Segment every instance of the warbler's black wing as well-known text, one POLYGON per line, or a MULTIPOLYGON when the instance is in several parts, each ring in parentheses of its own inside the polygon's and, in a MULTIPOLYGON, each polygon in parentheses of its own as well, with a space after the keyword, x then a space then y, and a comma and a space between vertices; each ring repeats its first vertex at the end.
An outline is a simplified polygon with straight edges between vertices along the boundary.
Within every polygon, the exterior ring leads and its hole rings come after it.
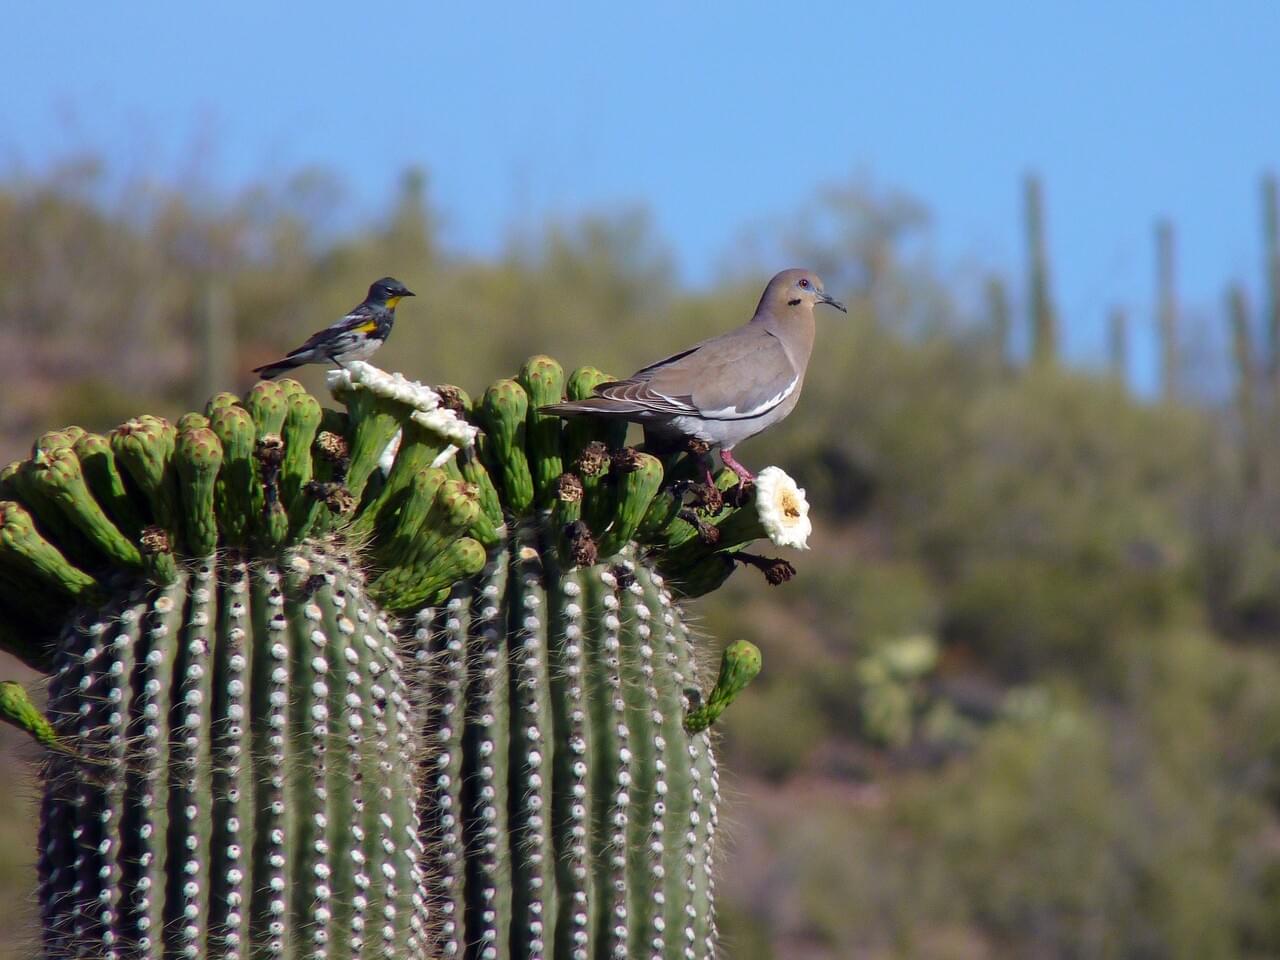
POLYGON ((291 357, 315 351, 322 352, 326 348, 353 343, 371 334, 378 332, 385 322, 384 311, 362 303, 345 316, 328 327, 311 335, 301 346, 290 352, 287 356, 291 357))

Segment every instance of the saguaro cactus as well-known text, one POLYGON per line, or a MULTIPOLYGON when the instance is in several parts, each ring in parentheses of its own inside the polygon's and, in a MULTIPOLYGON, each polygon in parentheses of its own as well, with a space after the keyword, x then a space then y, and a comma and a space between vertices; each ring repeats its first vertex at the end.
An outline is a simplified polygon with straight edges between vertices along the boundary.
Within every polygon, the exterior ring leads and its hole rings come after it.
POLYGON ((1052 298, 1044 219, 1042 186, 1038 176, 1028 175, 1024 182, 1024 213, 1031 329, 1031 359, 1037 366, 1056 363, 1058 347, 1058 321, 1052 298))
MULTIPOLYGON (((659 458, 624 446, 615 428, 548 418, 537 410, 567 388, 558 364, 534 357, 515 380, 499 381, 475 405, 456 387, 434 391, 358 362, 330 377, 345 412, 325 410, 293 380, 259 384, 242 399, 223 393, 176 423, 140 416, 102 437, 73 427, 42 436, 29 459, 0 471, 0 645, 50 674, 47 720, 9 685, 0 690, 0 710, 48 748, 38 864, 45 953, 51 957, 525 957, 712 956, 715 946, 713 854, 719 784, 706 726, 759 667, 758 651, 732 645, 717 687, 701 705, 695 651, 678 599, 714 589, 740 560, 785 580, 791 567, 740 552, 759 536, 801 546, 809 528, 803 494, 778 470, 763 471, 754 495, 702 486, 695 453, 659 458)), ((586 368, 567 379, 569 395, 585 392, 604 375, 586 368)))
POLYGON ((995 361, 999 367, 1003 368, 1007 365, 1012 330, 1011 315, 1008 294, 1003 279, 996 275, 988 276, 984 285, 988 333, 992 344, 995 361))
POLYGON ((1181 363, 1179 339, 1179 314, 1176 294, 1174 229, 1168 220, 1159 220, 1156 225, 1157 330, 1160 347, 1162 396, 1166 400, 1176 400, 1180 389, 1181 363))
POLYGON ((1241 450, 1241 472, 1246 491, 1250 493, 1256 492, 1261 476, 1262 453, 1259 432, 1259 410, 1258 365, 1254 349, 1246 292, 1240 284, 1234 284, 1228 287, 1226 294, 1226 306, 1229 319, 1235 370, 1235 401, 1242 435, 1241 450))
POLYGON ((1266 293, 1264 323, 1266 342, 1267 377, 1273 393, 1280 397, 1280 320, 1280 187, 1275 174, 1270 172, 1262 177, 1261 189, 1264 254, 1264 286, 1266 293))
POLYGON ((1128 317, 1124 307, 1118 305, 1111 308, 1108 314, 1108 373, 1119 384, 1126 385, 1128 381, 1129 357, 1128 317))

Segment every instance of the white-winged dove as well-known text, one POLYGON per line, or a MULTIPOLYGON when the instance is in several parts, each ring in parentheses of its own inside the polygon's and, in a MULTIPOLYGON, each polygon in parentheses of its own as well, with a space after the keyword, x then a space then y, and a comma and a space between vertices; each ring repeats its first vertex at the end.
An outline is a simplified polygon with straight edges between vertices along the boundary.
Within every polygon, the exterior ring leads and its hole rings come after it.
POLYGON ((663 441, 695 439, 720 448, 722 462, 748 484, 754 476, 733 458, 731 451, 739 443, 787 417, 798 401, 815 337, 814 306, 825 303, 845 312, 845 306, 825 293, 821 279, 810 270, 790 269, 778 273, 767 286, 750 321, 742 327, 707 340, 643 368, 628 378, 598 386, 592 398, 543 406, 543 410, 563 416, 594 415, 642 423, 647 433, 663 441))

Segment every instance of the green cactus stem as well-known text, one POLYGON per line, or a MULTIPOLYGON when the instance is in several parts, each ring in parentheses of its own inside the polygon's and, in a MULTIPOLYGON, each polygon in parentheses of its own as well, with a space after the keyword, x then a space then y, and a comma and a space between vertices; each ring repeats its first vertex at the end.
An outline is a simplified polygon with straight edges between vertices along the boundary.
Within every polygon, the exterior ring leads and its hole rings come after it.
POLYGON ((692 643, 662 577, 625 554, 612 565, 562 569, 544 525, 520 524, 478 580, 458 585, 444 603, 417 616, 426 688, 428 754, 440 758, 426 783, 424 818, 427 876, 437 878, 445 898, 431 918, 432 940, 440 956, 463 956, 467 944, 477 944, 479 957, 709 956, 715 939, 706 865, 717 822, 718 782, 706 736, 685 731, 686 689, 694 677, 692 643))
POLYGON ((563 471, 560 418, 541 412, 540 407, 561 401, 564 385, 564 369, 551 357, 537 356, 529 359, 521 369, 518 380, 528 398, 529 405, 526 426, 526 435, 530 464, 536 495, 541 506, 547 506, 555 492, 557 481, 563 471))
POLYGON ((52 725, 45 716, 31 701, 25 687, 16 681, 0 681, 0 719, 30 735, 36 742, 49 749, 63 749, 52 725))
POLYGON ((762 656, 756 645, 744 640, 729 645, 723 652, 718 678, 712 690, 700 705, 689 711, 685 719, 686 728, 693 732, 705 730, 715 722, 733 701, 759 673, 762 667, 762 656))
POLYGON ((502 491, 504 503, 513 512, 519 514, 528 511, 533 502, 534 484, 525 447, 526 421, 529 406, 527 394, 515 380, 500 380, 493 384, 484 395, 481 409, 482 425, 486 432, 487 445, 483 448, 490 458, 489 466, 502 491))

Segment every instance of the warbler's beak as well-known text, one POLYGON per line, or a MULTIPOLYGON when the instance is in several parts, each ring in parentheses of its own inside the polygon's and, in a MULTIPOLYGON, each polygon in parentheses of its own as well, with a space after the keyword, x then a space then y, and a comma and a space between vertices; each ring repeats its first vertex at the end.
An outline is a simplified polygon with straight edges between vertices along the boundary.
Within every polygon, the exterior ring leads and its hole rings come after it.
POLYGON ((412 297, 416 296, 416 294, 406 288, 400 296, 412 297))
POLYGON ((847 309, 844 303, 837 300, 824 292, 818 295, 818 299, 820 303, 824 303, 834 307, 842 312, 847 313, 847 309))

